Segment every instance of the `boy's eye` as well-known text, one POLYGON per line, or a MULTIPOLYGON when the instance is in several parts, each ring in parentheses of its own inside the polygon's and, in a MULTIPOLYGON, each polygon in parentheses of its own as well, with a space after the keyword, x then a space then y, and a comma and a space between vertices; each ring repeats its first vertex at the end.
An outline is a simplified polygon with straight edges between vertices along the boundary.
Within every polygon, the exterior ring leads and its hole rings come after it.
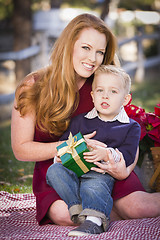
POLYGON ((97 89, 97 92, 101 92, 99 93, 103 92, 103 89, 97 89))
POLYGON ((116 90, 112 90, 113 95, 114 94, 118 92, 116 90))

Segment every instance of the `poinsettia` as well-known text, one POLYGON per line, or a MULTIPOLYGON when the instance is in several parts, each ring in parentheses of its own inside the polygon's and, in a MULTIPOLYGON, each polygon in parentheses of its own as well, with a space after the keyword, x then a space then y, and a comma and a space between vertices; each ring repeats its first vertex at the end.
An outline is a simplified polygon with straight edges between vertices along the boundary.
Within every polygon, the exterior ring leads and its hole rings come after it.
POLYGON ((154 113, 148 113, 147 112, 145 121, 146 131, 146 135, 147 133, 149 137, 154 141, 154 145, 157 146, 157 145, 160 146, 160 116, 158 116, 154 113))
POLYGON ((132 104, 128 104, 125 108, 125 112, 126 111, 128 116, 136 121, 140 124, 141 128, 141 135, 140 139, 141 141, 146 134, 146 131, 144 123, 144 118, 145 120, 146 116, 145 110, 140 107, 138 107, 132 104))
POLYGON ((156 104, 158 105, 154 108, 154 112, 152 114, 151 112, 147 113, 146 114, 145 110, 130 103, 125 107, 125 109, 129 117, 133 119, 139 123, 141 127, 141 134, 139 147, 140 151, 138 163, 140 166, 141 164, 145 153, 151 154, 150 148, 154 146, 160 146, 160 104, 156 104))

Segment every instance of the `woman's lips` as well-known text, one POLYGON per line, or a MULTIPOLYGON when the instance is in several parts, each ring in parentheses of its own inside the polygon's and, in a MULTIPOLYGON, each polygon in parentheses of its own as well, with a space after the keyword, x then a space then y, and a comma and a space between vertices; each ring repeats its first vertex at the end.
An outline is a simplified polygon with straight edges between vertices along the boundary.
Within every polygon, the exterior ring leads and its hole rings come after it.
POLYGON ((94 65, 86 64, 88 63, 83 63, 83 65, 85 68, 86 69, 91 71, 92 69, 93 71, 94 65))

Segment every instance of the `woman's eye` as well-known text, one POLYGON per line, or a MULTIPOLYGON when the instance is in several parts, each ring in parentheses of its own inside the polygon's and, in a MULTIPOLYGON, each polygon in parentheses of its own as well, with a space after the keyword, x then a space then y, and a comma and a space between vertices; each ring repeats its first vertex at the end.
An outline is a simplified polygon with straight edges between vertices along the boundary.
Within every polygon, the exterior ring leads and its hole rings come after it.
POLYGON ((102 51, 98 51, 99 54, 103 56, 105 53, 102 51))
POLYGON ((87 50, 91 49, 87 46, 82 46, 83 49, 87 50))

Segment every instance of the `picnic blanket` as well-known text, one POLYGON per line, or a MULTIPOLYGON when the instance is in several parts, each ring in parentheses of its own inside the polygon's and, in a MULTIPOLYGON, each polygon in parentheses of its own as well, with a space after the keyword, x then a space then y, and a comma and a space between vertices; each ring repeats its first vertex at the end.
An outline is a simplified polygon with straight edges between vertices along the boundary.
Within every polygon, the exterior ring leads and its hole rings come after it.
POLYGON ((94 235, 78 237, 68 237, 68 233, 73 227, 58 226, 53 224, 49 224, 41 226, 40 227, 35 218, 36 212, 36 202, 35 198, 33 194, 11 194, 7 192, 1 191, 0 194, 0 240, 5 239, 10 240, 37 239, 35 240, 43 239, 68 240, 79 239, 88 240, 93 239, 100 240, 105 239, 112 240, 160 240, 160 217, 154 218, 149 218, 128 220, 124 220, 112 222, 110 224, 108 231, 99 235, 94 235))

